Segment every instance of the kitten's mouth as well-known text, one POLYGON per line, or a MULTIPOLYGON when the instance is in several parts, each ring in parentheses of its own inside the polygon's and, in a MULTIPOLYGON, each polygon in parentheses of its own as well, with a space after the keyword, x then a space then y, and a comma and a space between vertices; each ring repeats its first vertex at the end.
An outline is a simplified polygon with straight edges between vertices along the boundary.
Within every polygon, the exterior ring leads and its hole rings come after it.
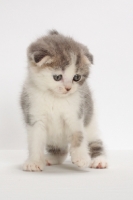
POLYGON ((66 91, 68 92, 60 93, 56 93, 58 97, 65 97, 71 95, 73 93, 66 91))
POLYGON ((61 94, 68 94, 70 92, 67 91, 63 93, 61 94))
POLYGON ((59 95, 63 96, 67 96, 71 93, 69 92, 67 92, 65 93, 59 93, 59 95))

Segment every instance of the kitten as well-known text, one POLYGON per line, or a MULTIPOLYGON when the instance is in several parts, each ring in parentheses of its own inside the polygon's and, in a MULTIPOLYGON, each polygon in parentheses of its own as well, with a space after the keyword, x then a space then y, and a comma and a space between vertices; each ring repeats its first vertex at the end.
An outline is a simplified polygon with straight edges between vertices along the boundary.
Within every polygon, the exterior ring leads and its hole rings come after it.
POLYGON ((23 112, 28 133, 29 157, 23 166, 23 170, 30 171, 42 171, 45 165, 61 164, 66 159, 68 151, 70 152, 72 163, 79 167, 88 168, 86 167, 99 168, 106 168, 107 166, 103 144, 99 137, 95 117, 91 93, 87 84, 87 78, 89 74, 89 70, 90 66, 93 62, 93 57, 90 53, 87 47, 75 41, 71 37, 66 37, 56 31, 52 31, 46 36, 40 38, 29 46, 27 54, 28 56, 28 75, 25 81, 21 97, 21 105, 23 112), (47 150, 47 154, 44 156, 44 150, 47 150))

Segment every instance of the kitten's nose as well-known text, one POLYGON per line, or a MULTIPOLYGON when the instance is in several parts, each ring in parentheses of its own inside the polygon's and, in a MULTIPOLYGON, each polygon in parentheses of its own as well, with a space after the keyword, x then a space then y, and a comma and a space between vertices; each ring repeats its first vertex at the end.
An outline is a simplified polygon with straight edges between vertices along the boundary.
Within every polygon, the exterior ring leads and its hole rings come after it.
POLYGON ((71 90, 71 88, 67 88, 69 87, 65 88, 67 91, 71 90))

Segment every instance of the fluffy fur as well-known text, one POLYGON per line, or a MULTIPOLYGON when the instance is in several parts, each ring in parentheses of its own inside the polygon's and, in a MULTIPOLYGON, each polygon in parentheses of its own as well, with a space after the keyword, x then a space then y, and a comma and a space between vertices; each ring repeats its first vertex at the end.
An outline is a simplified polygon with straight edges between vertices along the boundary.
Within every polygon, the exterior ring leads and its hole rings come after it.
POLYGON ((22 169, 29 171, 42 171, 45 165, 59 164, 63 162, 67 155, 68 151, 70 152, 72 163, 80 167, 106 168, 107 166, 103 144, 99 137, 99 132, 96 124, 92 96, 86 81, 89 74, 89 70, 90 66, 93 62, 93 57, 87 48, 87 47, 75 41, 71 37, 66 37, 56 31, 52 31, 46 36, 40 38, 29 46, 27 51, 28 61, 28 75, 25 81, 21 97, 21 104, 28 134, 29 156, 22 169), (81 79, 77 81, 74 77, 78 74, 81 79), (44 149, 48 151, 44 156, 44 149), (54 79, 58 77, 58 80, 54 79))

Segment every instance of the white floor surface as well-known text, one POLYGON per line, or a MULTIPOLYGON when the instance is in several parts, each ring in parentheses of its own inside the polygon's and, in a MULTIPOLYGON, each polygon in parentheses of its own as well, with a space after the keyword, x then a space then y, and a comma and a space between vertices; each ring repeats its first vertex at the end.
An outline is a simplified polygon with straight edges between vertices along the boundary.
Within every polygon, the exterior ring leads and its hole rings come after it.
POLYGON ((57 200, 55 199, 62 200, 114 200, 133 200, 133 151, 109 151, 108 153, 109 169, 80 169, 71 164, 69 157, 63 165, 53 166, 47 166, 43 172, 25 172, 21 169, 23 161, 26 159, 26 151, 0 151, 0 200, 57 200))

